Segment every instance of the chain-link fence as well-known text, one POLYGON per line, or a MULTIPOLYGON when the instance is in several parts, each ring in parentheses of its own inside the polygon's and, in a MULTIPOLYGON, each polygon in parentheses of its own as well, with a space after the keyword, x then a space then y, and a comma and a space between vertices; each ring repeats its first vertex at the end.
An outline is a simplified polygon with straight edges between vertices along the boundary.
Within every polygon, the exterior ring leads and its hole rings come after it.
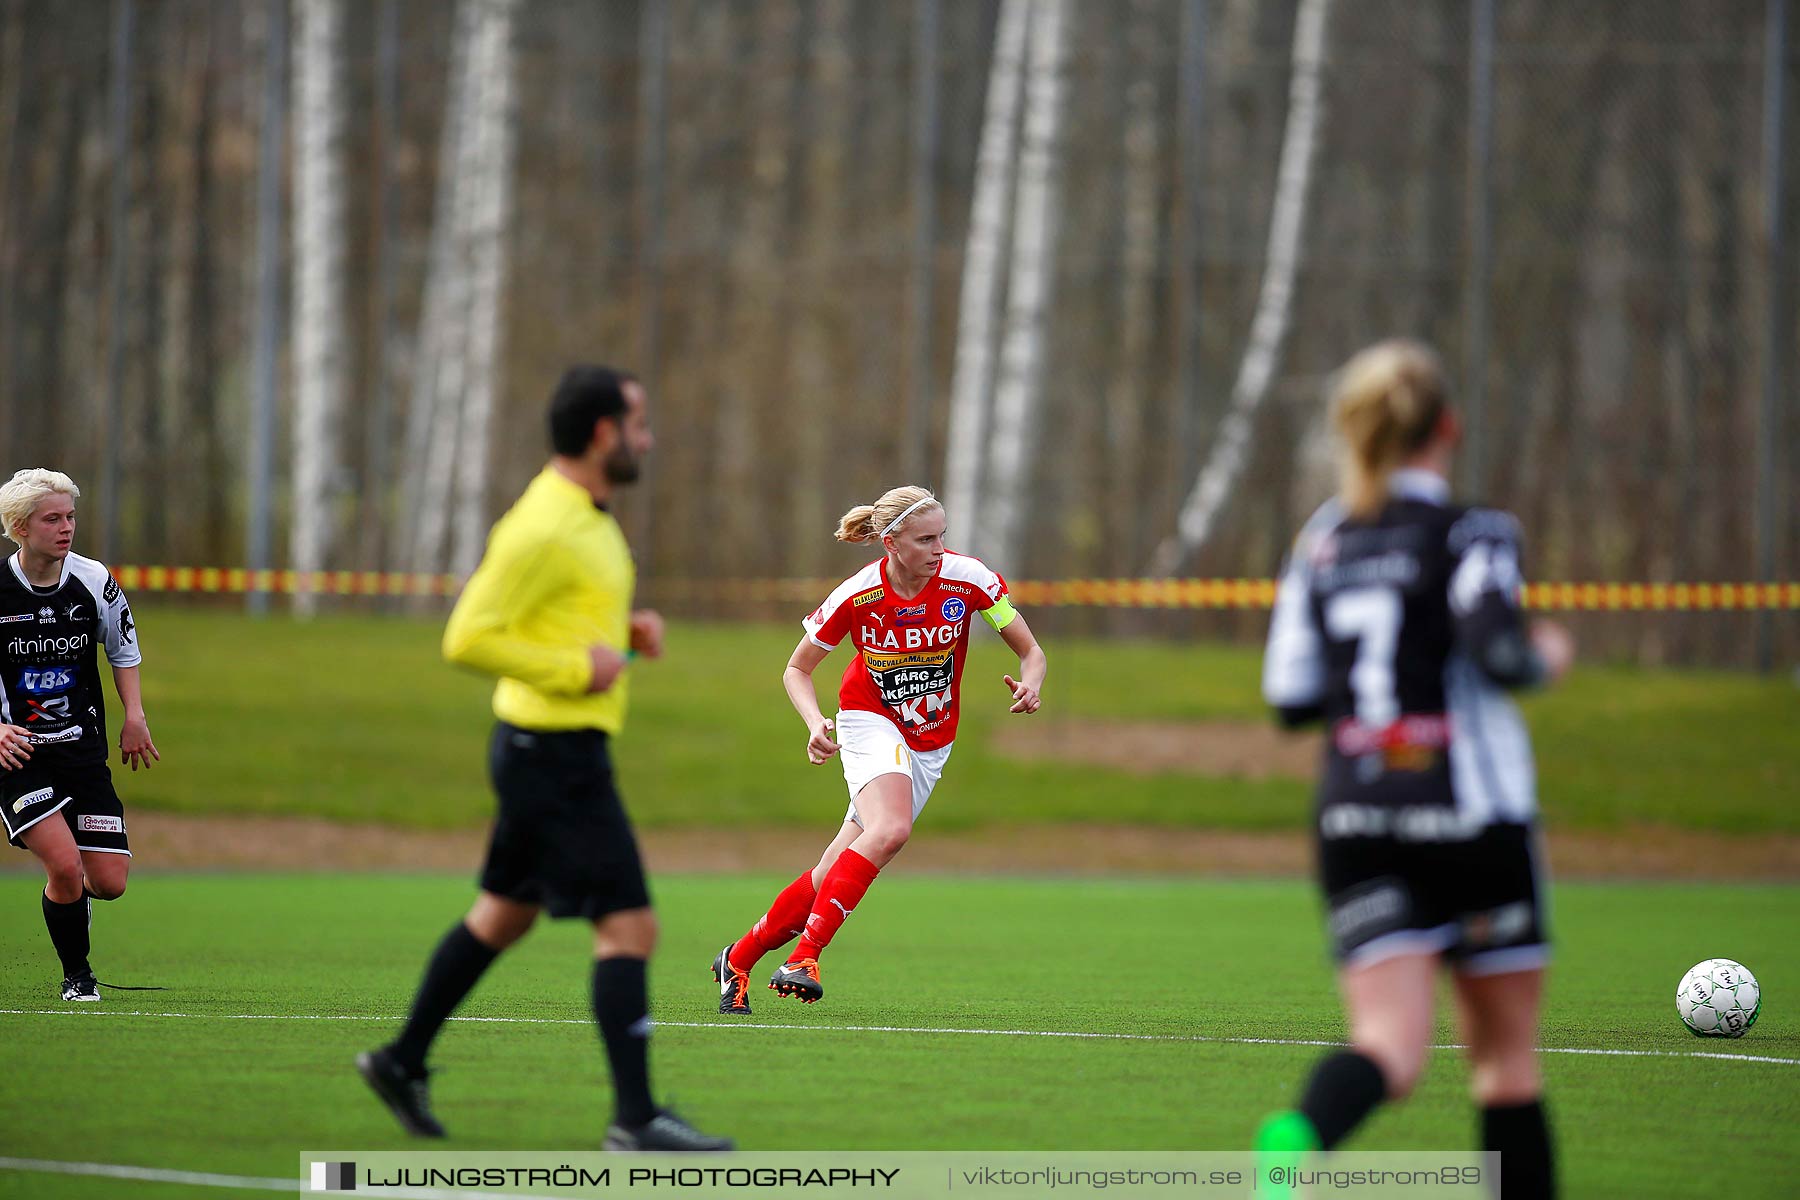
MULTIPOLYGON (((1207 575, 1267 575, 1305 512, 1331 489, 1330 446, 1320 421, 1325 376, 1361 344, 1398 332, 1430 339, 1452 367, 1470 425, 1463 490, 1521 513, 1536 578, 1785 579, 1800 566, 1792 451, 1800 437, 1793 286, 1800 255, 1770 164, 1800 158, 1796 37, 1784 0, 1670 0, 1573 5, 1546 0, 1128 0, 1068 0, 1053 186, 1057 224, 1020 538, 1001 570, 1032 578, 1144 574, 1219 438, 1267 285, 1296 73, 1296 14, 1324 9, 1310 183, 1302 195, 1286 335, 1212 534, 1181 569, 1207 575)), ((541 462, 543 398, 570 360, 629 362, 650 383, 659 438, 652 476, 623 505, 648 580, 842 575, 859 560, 829 540, 837 512, 902 481, 942 486, 973 198, 1002 0, 522 1, 512 11, 511 180, 495 419, 456 451, 492 464, 476 486, 491 517, 541 462)), ((238 564, 250 531, 259 155, 268 112, 271 31, 290 17, 281 3, 5 0, 0 28, 0 464, 59 464, 85 485, 118 478, 83 538, 122 561, 238 564)), ((406 567, 408 474, 427 470, 408 431, 423 361, 448 349, 420 336, 445 191, 441 178, 458 6, 422 0, 343 5, 339 57, 346 389, 322 496, 291 498, 291 399, 276 408, 276 548, 297 507, 322 506, 331 567, 406 567)), ((1580 631, 1603 652, 1656 660, 1748 664, 1758 654, 1752 617, 1605 616, 1580 631)), ((1065 620, 1095 628, 1252 630, 1258 619, 1091 614, 1065 620)), ((1785 662, 1800 654, 1800 631, 1789 614, 1768 626, 1785 662)))

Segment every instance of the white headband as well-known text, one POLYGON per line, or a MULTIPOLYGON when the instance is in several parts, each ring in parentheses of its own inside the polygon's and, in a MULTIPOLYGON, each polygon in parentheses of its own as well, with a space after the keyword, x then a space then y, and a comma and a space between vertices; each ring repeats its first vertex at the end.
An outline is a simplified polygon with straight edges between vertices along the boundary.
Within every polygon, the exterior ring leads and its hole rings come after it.
POLYGON ((914 511, 927 504, 935 502, 935 497, 928 495, 916 501, 908 507, 879 533, 878 537, 886 537, 909 517, 914 511))

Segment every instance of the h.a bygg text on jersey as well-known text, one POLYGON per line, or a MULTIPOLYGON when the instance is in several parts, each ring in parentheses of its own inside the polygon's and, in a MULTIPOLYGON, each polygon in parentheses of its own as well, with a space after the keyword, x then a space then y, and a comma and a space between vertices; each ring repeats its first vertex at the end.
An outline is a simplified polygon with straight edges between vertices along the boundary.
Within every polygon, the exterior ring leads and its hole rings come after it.
POLYGON ((845 669, 839 688, 839 708, 880 713, 894 722, 913 750, 935 750, 953 742, 958 721, 960 683, 967 654, 970 620, 977 612, 998 631, 1016 617, 1003 578, 976 558, 951 552, 943 555, 936 573, 914 597, 899 597, 888 583, 885 557, 869 564, 834 589, 825 602, 802 622, 809 638, 817 646, 831 651, 848 636, 857 655, 845 669))

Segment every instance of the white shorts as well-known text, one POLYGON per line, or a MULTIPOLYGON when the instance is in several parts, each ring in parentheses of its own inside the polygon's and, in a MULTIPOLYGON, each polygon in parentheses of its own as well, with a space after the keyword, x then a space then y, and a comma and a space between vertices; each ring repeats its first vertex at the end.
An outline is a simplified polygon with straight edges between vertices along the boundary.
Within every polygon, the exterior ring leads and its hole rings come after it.
POLYGON ((912 817, 916 822, 942 773, 953 746, 949 745, 930 751, 915 751, 908 747, 897 726, 885 716, 861 710, 838 711, 835 720, 834 735, 840 746, 839 752, 851 800, 845 819, 863 825, 856 811, 856 797, 877 776, 887 774, 909 776, 912 784, 912 817))

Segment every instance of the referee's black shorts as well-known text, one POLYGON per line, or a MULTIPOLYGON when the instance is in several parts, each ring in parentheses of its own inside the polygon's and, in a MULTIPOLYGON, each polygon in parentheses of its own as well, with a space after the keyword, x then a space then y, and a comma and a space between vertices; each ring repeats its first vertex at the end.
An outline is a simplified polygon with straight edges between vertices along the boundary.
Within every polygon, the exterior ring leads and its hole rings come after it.
POLYGON ((479 883, 482 889, 518 902, 541 906, 554 918, 598 919, 613 912, 649 906, 650 899, 638 847, 613 781, 606 734, 600 730, 542 731, 524 729, 498 722, 490 743, 490 774, 498 799, 498 816, 479 883))

